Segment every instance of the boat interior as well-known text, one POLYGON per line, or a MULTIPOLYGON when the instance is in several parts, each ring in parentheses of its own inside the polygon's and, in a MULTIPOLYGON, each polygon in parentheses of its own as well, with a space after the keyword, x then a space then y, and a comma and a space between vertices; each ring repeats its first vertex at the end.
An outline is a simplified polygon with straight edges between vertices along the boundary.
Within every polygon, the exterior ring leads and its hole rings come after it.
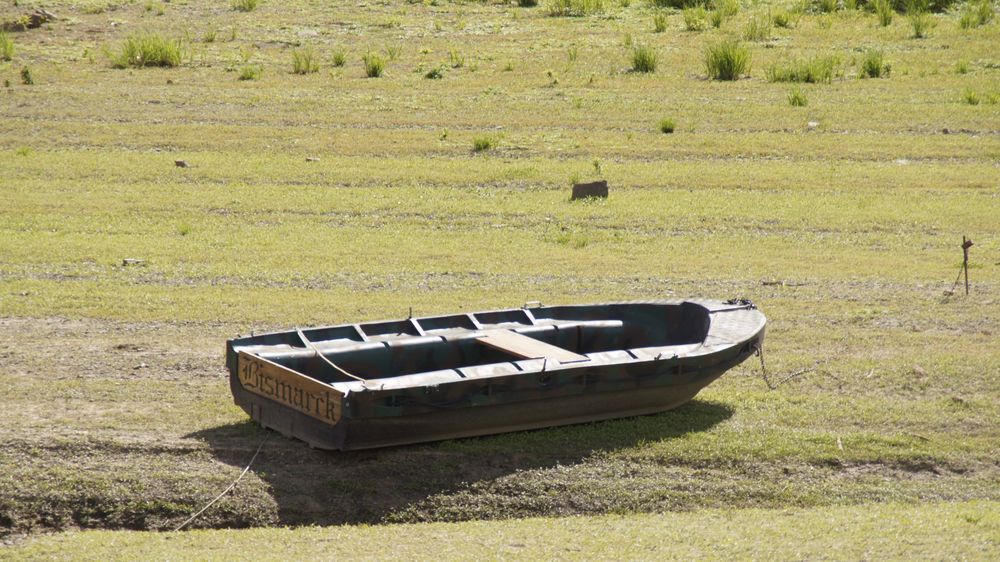
POLYGON ((705 339, 710 324, 708 310, 693 302, 674 303, 647 303, 525 308, 326 327, 266 334, 230 341, 230 354, 245 351, 326 383, 368 380, 540 358, 567 364, 589 361, 587 354, 608 351, 699 343, 705 339))

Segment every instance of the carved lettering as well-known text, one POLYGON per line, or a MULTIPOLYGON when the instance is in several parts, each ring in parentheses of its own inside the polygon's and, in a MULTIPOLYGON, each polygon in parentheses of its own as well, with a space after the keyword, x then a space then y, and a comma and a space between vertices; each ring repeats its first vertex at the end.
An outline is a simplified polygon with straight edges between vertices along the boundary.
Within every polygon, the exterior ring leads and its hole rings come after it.
POLYGON ((302 412, 312 417, 334 424, 340 419, 342 394, 323 383, 273 362, 244 352, 240 352, 237 371, 239 380, 244 389, 302 412))

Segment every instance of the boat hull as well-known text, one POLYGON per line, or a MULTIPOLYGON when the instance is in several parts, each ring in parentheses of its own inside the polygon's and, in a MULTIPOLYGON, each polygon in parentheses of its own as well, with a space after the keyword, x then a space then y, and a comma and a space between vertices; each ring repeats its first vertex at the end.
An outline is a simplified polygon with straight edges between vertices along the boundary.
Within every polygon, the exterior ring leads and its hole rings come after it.
MULTIPOLYGON (((726 371, 751 357, 763 344, 765 318, 751 304, 711 303, 645 303, 640 306, 688 306, 683 315, 673 313, 676 321, 700 325, 694 338, 680 334, 670 345, 614 350, 605 342, 586 346, 537 331, 528 345, 538 357, 494 363, 478 361, 471 367, 461 366, 429 373, 404 371, 398 376, 359 381, 322 382, 317 349, 310 360, 306 347, 293 347, 274 351, 274 341, 288 341, 288 332, 229 341, 230 384, 235 403, 263 426, 321 449, 356 450, 543 428, 664 412, 685 404, 726 371), (294 377, 301 377, 306 391, 296 396, 292 386, 294 377), (275 397, 273 381, 269 372, 288 393, 275 397), (265 367, 255 377, 246 375, 257 362, 265 367), (296 372, 286 365, 295 365, 315 378, 296 372), (559 343, 575 349, 558 348, 545 341, 559 343), (321 404, 316 397, 329 388, 321 404)), ((481 325, 467 334, 450 332, 427 345, 460 345, 459 339, 494 334, 514 339, 497 345, 520 346, 527 337, 517 334, 500 334, 481 325)), ((596 321, 589 317, 579 326, 563 318, 574 315, 555 308, 561 320, 555 331, 568 332, 592 327, 596 321)), ((354 350, 368 347, 393 349, 394 342, 352 344, 354 350)), ((402 336, 400 347, 428 344, 419 338, 402 336)), ((324 362, 344 355, 334 351, 323 352, 324 362)), ((546 320, 530 319, 547 330, 546 320)), ((599 327, 621 331, 618 325, 599 327)))

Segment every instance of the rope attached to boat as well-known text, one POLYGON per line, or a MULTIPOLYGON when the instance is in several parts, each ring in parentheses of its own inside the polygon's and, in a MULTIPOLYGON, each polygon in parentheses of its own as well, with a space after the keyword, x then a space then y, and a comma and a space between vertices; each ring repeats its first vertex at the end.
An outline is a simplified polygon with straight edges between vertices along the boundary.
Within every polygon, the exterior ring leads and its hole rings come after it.
POLYGON ((367 384, 368 380, 355 375, 348 372, 334 363, 323 354, 304 334, 301 329, 296 328, 296 332, 304 344, 318 355, 325 362, 339 373, 353 379, 367 384))
POLYGON ((175 528, 173 531, 176 532, 181 530, 203 513, 226 494, 231 491, 246 474, 259 454, 263 446, 270 436, 270 432, 266 432, 264 436, 249 462, 236 479, 224 490, 201 509, 175 528))

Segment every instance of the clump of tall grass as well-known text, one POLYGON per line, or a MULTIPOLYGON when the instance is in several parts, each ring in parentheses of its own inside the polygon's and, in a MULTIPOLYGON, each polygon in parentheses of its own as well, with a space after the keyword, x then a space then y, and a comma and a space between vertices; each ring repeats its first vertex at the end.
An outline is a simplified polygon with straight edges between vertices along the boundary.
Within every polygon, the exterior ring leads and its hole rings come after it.
POLYGON ((969 88, 965 88, 962 93, 962 101, 969 105, 979 105, 981 100, 979 94, 975 91, 969 88))
POLYGON ((670 118, 663 118, 659 123, 658 127, 661 133, 666 134, 672 134, 675 130, 675 121, 670 118))
POLYGON ((794 82, 817 83, 831 83, 837 63, 837 58, 832 56, 816 56, 808 59, 794 60, 784 64, 773 64, 766 71, 766 77, 771 82, 794 82))
POLYGON ((719 28, 728 19, 736 15, 739 11, 739 4, 738 0, 711 0, 712 11, 708 14, 708 20, 712 27, 719 28))
POLYGON ((657 54, 653 48, 645 45, 637 45, 632 48, 631 54, 632 72, 649 73, 655 72, 657 66, 658 58, 657 54))
POLYGON ((25 66, 21 70, 20 74, 23 85, 34 85, 34 80, 32 72, 29 67, 25 66))
POLYGON ((119 51, 110 55, 111 63, 115 68, 140 67, 175 67, 181 63, 183 52, 181 41, 177 39, 171 39, 155 34, 140 34, 127 37, 122 44, 119 51))
POLYGON ((550 16, 557 17, 581 17, 599 14, 605 12, 605 0, 550 0, 548 4, 548 12, 550 16))
POLYGON ((956 62, 956 68, 955 70, 957 74, 967 74, 969 71, 969 62, 963 59, 961 59, 956 62))
POLYGON ((984 25, 992 21, 994 14, 994 10, 990 0, 982 0, 979 2, 971 2, 965 6, 960 17, 959 24, 960 28, 965 29, 970 29, 984 25))
POLYGON ((884 60, 884 55, 882 51, 873 49, 867 51, 862 59, 860 76, 863 78, 876 78, 887 77, 891 70, 891 65, 884 60))
POLYGON ((684 9, 682 13, 685 29, 689 31, 702 31, 706 29, 708 22, 708 12, 704 7, 699 6, 684 9))
POLYGON ((784 9, 777 9, 771 12, 771 21, 775 27, 788 29, 794 27, 797 23, 798 20, 796 14, 784 9))
POLYGON ((712 0, 711 4, 715 10, 717 10, 727 18, 735 16, 739 13, 740 5, 739 0, 712 0))
POLYGON ((790 105, 794 107, 803 107, 807 105, 808 101, 806 96, 800 89, 796 87, 791 90, 788 95, 788 100, 790 105))
POLYGON ((258 0, 232 0, 231 6, 233 10, 244 12, 250 12, 256 9, 258 4, 258 0))
POLYGON ((474 137, 473 146, 473 152, 481 152, 494 149, 498 145, 498 141, 497 137, 488 135, 474 137))
POLYGON ((666 31, 667 25, 667 15, 661 12, 657 12, 659 13, 654 14, 653 20, 654 26, 654 33, 662 33, 666 31))
POLYGON ((534 7, 538 5, 538 0, 517 0, 517 5, 520 7, 526 8, 530 7, 534 7))
POLYGON ((932 17, 928 9, 929 4, 927 0, 909 0, 907 8, 907 17, 910 23, 913 32, 912 37, 917 39, 926 38, 930 30, 936 25, 936 21, 932 17))
POLYGON ((4 32, 0 31, 0 60, 4 61, 8 61, 12 60, 15 50, 13 40, 4 32))
POLYGON ((717 80, 736 80, 750 71, 751 54, 749 49, 739 41, 728 39, 708 46, 705 52, 704 62, 707 73, 710 78, 717 80))
POLYGON ((248 65, 250 64, 242 66, 238 75, 238 80, 243 81, 250 81, 257 80, 261 77, 262 71, 262 67, 259 65, 248 65))
POLYGON ((891 0, 873 0, 872 6, 878 18, 880 27, 888 27, 892 21, 894 13, 894 9, 891 0))
POLYGON ((362 58, 364 64, 366 76, 370 78, 376 78, 383 75, 385 67, 385 61, 379 54, 370 52, 365 54, 362 58))
POLYGON ((824 13, 832 13, 838 10, 838 0, 817 0, 816 5, 818 11, 824 13))
POLYGON ((319 63, 312 48, 295 49, 292 54, 293 74, 303 74, 315 73, 319 71, 319 63))
POLYGON ((765 41, 771 38, 772 26, 771 20, 769 16, 765 14, 755 14, 748 22, 744 30, 743 36, 745 40, 755 42, 765 41))
POLYGON ((465 58, 463 53, 457 49, 453 48, 449 50, 449 65, 453 68, 462 68, 465 64, 465 58))
POLYGON ((343 67, 346 63, 347 58, 346 54, 343 50, 339 50, 334 52, 332 56, 332 65, 335 67, 343 67))

